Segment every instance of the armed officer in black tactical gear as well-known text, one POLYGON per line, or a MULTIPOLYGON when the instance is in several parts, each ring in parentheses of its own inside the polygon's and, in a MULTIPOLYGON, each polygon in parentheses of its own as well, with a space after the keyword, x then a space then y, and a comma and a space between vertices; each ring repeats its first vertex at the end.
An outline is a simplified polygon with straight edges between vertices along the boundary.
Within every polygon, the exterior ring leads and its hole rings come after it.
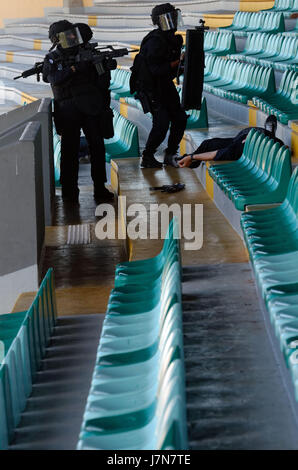
POLYGON ((162 164, 154 158, 155 152, 165 138, 170 126, 170 132, 164 156, 164 164, 178 166, 175 157, 186 126, 187 116, 180 103, 179 95, 173 81, 176 76, 181 57, 181 50, 183 43, 182 35, 175 35, 181 14, 179 10, 167 3, 153 7, 151 16, 152 21, 158 28, 150 32, 142 41, 139 55, 144 61, 140 68, 136 88, 140 87, 141 93, 148 100, 153 119, 153 125, 142 156, 141 168, 161 168, 162 164))
POLYGON ((91 174, 94 185, 94 197, 97 202, 112 200, 114 195, 105 188, 106 175, 104 137, 112 137, 106 134, 106 128, 107 120, 112 120, 112 113, 110 109, 110 71, 105 72, 99 76, 94 65, 90 62, 79 60, 79 52, 90 40, 93 34, 88 25, 80 24, 73 24, 63 19, 51 25, 49 31, 49 37, 53 45, 50 52, 45 58, 43 70, 43 80, 51 84, 54 96, 54 118, 57 131, 61 136, 61 174, 62 196, 65 201, 74 203, 78 202, 79 191, 78 184, 78 172, 79 164, 78 157, 80 145, 80 132, 83 128, 89 147, 91 164, 91 174))

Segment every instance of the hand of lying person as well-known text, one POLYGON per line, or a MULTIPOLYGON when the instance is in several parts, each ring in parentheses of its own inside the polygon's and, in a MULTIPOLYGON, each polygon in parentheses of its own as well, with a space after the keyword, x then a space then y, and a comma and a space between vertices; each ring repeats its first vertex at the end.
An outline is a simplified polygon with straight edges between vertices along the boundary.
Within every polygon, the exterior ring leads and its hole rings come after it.
POLYGON ((179 167, 182 168, 189 167, 191 164, 191 158, 188 154, 188 156, 186 156, 182 159, 178 161, 179 167))

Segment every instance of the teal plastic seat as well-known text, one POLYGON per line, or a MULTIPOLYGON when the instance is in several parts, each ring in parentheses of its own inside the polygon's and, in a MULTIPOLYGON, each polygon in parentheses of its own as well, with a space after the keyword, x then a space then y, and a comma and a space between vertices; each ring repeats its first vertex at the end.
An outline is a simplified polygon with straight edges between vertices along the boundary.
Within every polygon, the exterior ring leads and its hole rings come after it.
POLYGON ((56 318, 56 304, 54 290, 53 270, 50 269, 42 282, 39 290, 33 303, 28 311, 0 316, 0 338, 3 356, 0 366, 0 409, 1 413, 0 428, 0 449, 6 449, 13 437, 15 428, 19 423, 21 416, 32 390, 32 381, 38 369, 55 324, 56 318))
POLYGON ((266 113, 275 115, 278 120, 284 124, 287 124, 289 120, 293 120, 298 119, 297 98, 298 89, 297 85, 298 81, 298 74, 293 71, 286 71, 283 75, 277 92, 265 98, 261 98, 255 95, 252 100, 256 107, 257 107, 266 113))
MULTIPOLYGON (((214 35, 214 40, 209 42, 213 44, 206 51, 204 42, 204 49, 206 53, 211 54, 217 56, 225 56, 229 54, 234 54, 236 51, 236 46, 234 34, 230 32, 224 32, 216 33, 218 32, 211 33, 213 32, 209 32, 205 35, 214 35)), ((209 43, 207 38, 207 48, 209 43)))
POLYGON ((298 12, 298 4, 297 0, 275 0, 274 6, 270 9, 262 11, 271 12, 282 12, 285 18, 289 18, 292 14, 298 12))
POLYGON ((151 449, 170 450, 187 448, 187 442, 185 400, 185 376, 183 358, 182 311, 181 304, 181 271, 179 243, 175 236, 178 227, 174 218, 170 224, 162 250, 156 258, 117 265, 115 287, 112 291, 101 335, 92 382, 87 402, 78 446, 79 450, 96 449, 151 449))
POLYGON ((296 396, 298 400, 298 381, 297 358, 298 334, 298 269, 297 265, 298 253, 298 168, 296 167, 292 174, 284 201, 279 206, 266 210, 243 213, 241 217, 241 225, 259 289, 263 297, 268 310, 269 317, 280 345, 281 350, 292 376, 296 396))
POLYGON ((267 13, 263 12, 253 12, 249 18, 248 22, 245 27, 238 30, 234 30, 234 34, 238 36, 245 37, 250 33, 264 33, 273 34, 280 33, 285 31, 285 24, 284 17, 283 13, 279 12, 271 12, 267 13))
POLYGON ((105 139, 106 159, 107 162, 110 162, 112 158, 120 158, 135 157, 139 157, 139 143, 138 130, 137 126, 122 116, 119 112, 114 109, 113 111, 114 115, 113 123, 114 127, 114 137, 110 139, 105 139))
POLYGON ((117 68, 111 72, 111 80, 110 89, 112 98, 118 100, 122 97, 130 97, 132 96, 130 92, 130 74, 129 70, 121 69, 117 68))
POLYGON ((263 134, 255 130, 251 130, 246 140, 242 156, 238 161, 222 165, 212 165, 208 169, 210 176, 214 179, 217 184, 232 201, 238 210, 244 210, 246 205, 273 203, 282 202, 286 195, 291 173, 291 159, 289 150, 270 139, 263 134))
POLYGON ((265 67, 242 63, 231 60, 226 60, 218 58, 213 62, 206 62, 206 70, 204 82, 204 90, 217 96, 228 99, 244 103, 256 96, 265 99, 272 96, 275 92, 275 79, 273 70, 269 67, 265 67), (213 71, 208 67, 214 67, 213 71))
POLYGON ((248 26, 252 13, 248 12, 245 12, 237 11, 234 16, 232 24, 228 26, 219 28, 219 31, 229 31, 238 32, 245 29, 248 26))

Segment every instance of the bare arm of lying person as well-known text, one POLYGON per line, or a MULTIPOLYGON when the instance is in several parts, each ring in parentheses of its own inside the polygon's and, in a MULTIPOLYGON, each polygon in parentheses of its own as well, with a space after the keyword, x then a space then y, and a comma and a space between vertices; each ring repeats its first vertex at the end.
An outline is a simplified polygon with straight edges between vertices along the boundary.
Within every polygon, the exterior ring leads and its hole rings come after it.
POLYGON ((198 161, 212 161, 216 157, 217 151, 217 150, 213 151, 207 152, 204 153, 191 155, 187 155, 182 159, 178 162, 180 168, 182 168, 189 167, 195 160, 198 161))

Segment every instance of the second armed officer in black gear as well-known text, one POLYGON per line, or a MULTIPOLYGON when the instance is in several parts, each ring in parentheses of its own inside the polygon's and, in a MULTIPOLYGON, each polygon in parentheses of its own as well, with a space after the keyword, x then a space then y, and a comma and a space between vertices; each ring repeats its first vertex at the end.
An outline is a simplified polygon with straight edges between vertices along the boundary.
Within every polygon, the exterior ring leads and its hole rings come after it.
POLYGON ((142 41, 138 60, 140 65, 136 79, 136 92, 145 97, 152 113, 153 123, 142 157, 141 168, 159 168, 163 165, 155 159, 154 154, 165 138, 170 126, 170 131, 163 163, 176 166, 175 156, 178 150, 179 144, 184 134, 187 120, 187 115, 181 106, 178 92, 172 80, 177 76, 178 68, 180 62, 183 39, 181 35, 176 35, 180 15, 180 11, 170 4, 166 3, 153 8, 151 16, 153 24, 158 28, 149 33, 142 41))
POLYGON ((80 145, 80 133, 82 128, 89 144, 91 167, 91 174, 94 185, 94 197, 96 201, 112 200, 114 195, 105 188, 106 176, 104 137, 112 137, 107 134, 107 121, 112 121, 112 112, 110 108, 110 71, 105 72, 99 76, 94 65, 90 62, 79 60, 80 49, 86 45, 92 37, 92 32, 88 25, 81 24, 75 25, 65 20, 51 24, 49 31, 49 36, 53 44, 51 51, 45 58, 43 73, 43 80, 51 84, 54 97, 54 119, 57 131, 61 136, 61 175, 60 180, 62 187, 62 196, 65 201, 77 203, 79 194, 78 181, 78 172, 79 166, 78 157, 80 145))

